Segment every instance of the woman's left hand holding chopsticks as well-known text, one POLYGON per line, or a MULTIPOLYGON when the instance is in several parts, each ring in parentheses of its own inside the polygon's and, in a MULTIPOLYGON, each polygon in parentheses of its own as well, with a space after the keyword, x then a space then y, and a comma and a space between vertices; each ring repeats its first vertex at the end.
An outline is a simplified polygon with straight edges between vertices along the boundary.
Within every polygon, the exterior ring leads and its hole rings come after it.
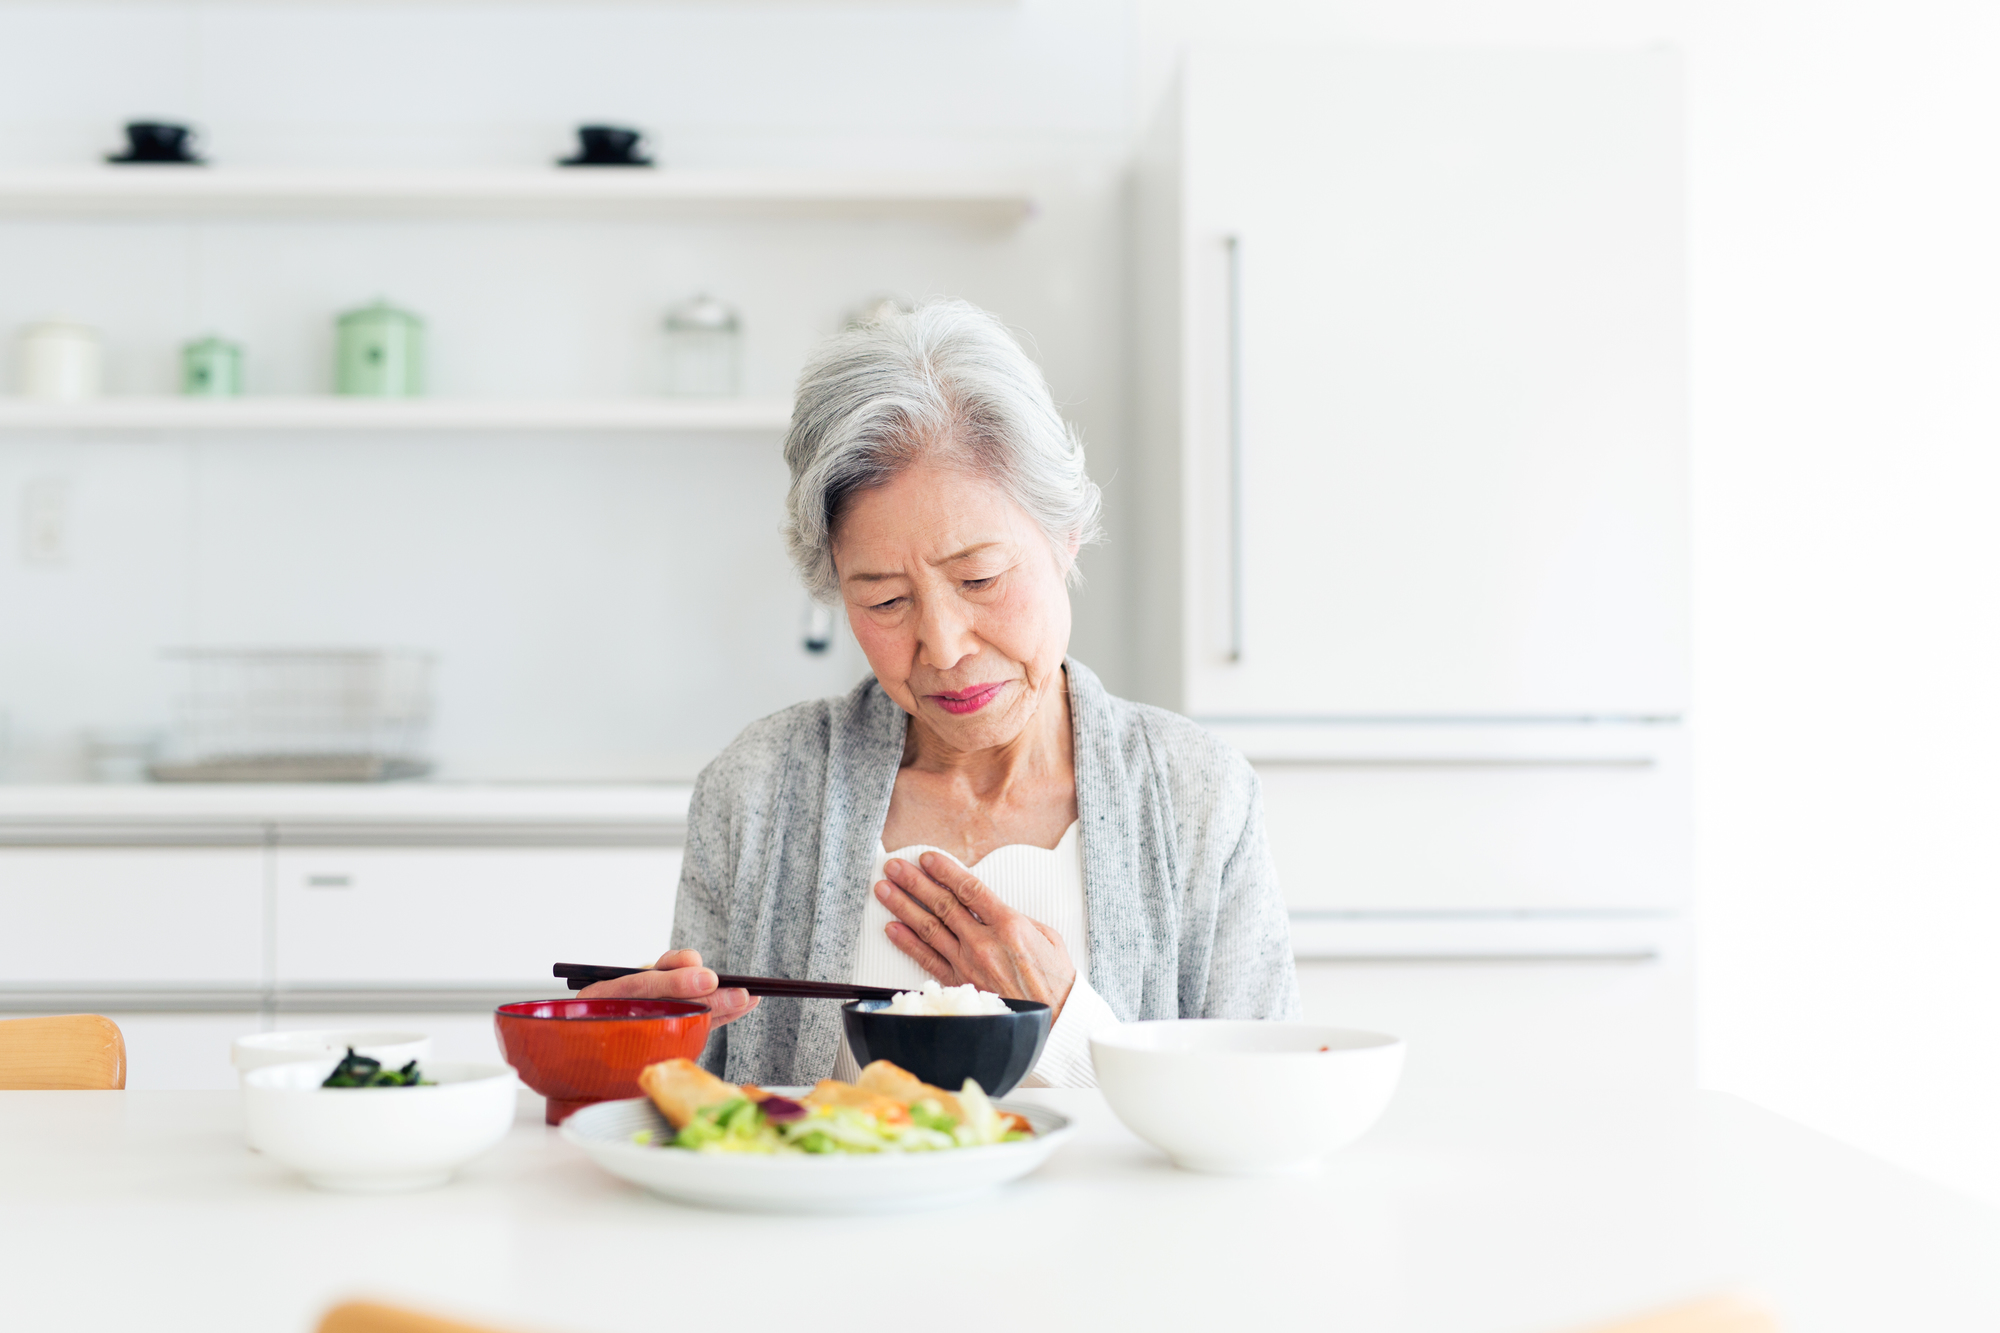
POLYGON ((711 1027, 718 1027, 742 1017, 757 1007, 759 999, 738 988, 718 989, 717 973, 703 965, 700 953, 694 950, 675 950, 662 955, 651 969, 595 983, 578 992, 578 998, 667 998, 703 1004, 711 1011, 711 1027))

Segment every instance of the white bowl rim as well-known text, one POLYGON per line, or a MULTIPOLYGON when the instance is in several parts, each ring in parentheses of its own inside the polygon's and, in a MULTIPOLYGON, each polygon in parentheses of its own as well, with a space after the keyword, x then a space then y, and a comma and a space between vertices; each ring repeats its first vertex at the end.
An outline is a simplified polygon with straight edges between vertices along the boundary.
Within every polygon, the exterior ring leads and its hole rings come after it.
POLYGON ((1166 1058, 1254 1058, 1258 1059, 1313 1058, 1323 1055, 1363 1054, 1402 1047, 1405 1040, 1392 1034, 1327 1024, 1249 1019, 1155 1019, 1123 1023, 1091 1034, 1090 1044, 1133 1054, 1166 1058), (1140 1040, 1139 1033, 1170 1029, 1184 1030, 1194 1025, 1212 1030, 1235 1028, 1250 1030, 1288 1029, 1311 1034, 1320 1040, 1335 1039, 1345 1043, 1331 1050, 1163 1049, 1140 1040))
POLYGON ((325 1057, 271 1064, 243 1073, 242 1079, 244 1087, 266 1092, 309 1094, 372 1091, 392 1091, 415 1095, 435 1095, 451 1088, 480 1085, 500 1080, 511 1080, 516 1076, 510 1066, 480 1062, 438 1061, 420 1069, 420 1073, 436 1073, 441 1076, 436 1085, 394 1089, 361 1089, 288 1086, 277 1079, 296 1077, 291 1073, 302 1065, 323 1068, 330 1072, 339 1062, 325 1057))

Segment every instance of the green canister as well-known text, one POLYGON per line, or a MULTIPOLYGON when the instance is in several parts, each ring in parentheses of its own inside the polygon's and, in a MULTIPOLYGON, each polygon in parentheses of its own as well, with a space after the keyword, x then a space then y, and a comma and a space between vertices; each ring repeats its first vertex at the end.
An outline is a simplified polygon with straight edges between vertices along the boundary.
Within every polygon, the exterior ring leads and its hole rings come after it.
POLYGON ((423 321, 417 316, 379 301, 373 305, 345 313, 338 318, 338 349, 336 389, 339 394, 392 397, 419 396, 423 390, 423 321))
POLYGON ((182 394, 189 396, 239 396, 242 392, 242 346, 215 336, 210 336, 182 345, 182 394))

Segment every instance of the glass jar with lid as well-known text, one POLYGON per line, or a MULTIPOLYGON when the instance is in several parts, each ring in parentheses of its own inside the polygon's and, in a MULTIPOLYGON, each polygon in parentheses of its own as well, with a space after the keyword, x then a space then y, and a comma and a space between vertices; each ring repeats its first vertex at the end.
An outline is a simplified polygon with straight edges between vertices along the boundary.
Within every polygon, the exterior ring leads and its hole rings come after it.
POLYGON ((702 293, 669 309, 665 322, 666 348, 665 392, 672 396, 697 397, 731 397, 739 392, 741 352, 741 320, 735 308, 702 293))

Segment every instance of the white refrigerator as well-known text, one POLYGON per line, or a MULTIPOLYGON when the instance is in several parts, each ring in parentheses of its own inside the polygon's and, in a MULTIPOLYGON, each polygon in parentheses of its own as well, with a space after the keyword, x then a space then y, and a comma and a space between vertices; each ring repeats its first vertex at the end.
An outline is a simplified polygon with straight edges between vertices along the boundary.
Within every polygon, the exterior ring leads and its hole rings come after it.
POLYGON ((1685 352, 1680 68, 1671 50, 1549 51, 1291 46, 1191 52, 1140 153, 1133 194, 1134 403, 1140 446, 1127 493, 1139 523, 1133 622, 1142 697, 1196 717, 1244 748, 1259 770, 1312 1017, 1397 1028, 1413 1039, 1411 1077, 1463 1078, 1500 1068, 1680 1081, 1693 1071, 1687 933, 1685 352))

